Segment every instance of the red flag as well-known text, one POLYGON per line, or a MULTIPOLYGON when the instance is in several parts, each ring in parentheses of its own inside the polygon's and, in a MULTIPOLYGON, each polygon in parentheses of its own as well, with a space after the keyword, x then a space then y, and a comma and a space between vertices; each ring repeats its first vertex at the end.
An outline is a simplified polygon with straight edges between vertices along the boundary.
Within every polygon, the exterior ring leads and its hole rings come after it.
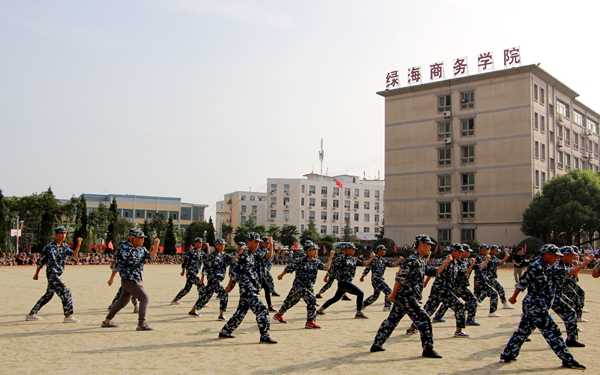
POLYGON ((112 241, 109 241, 108 248, 112 250, 114 250, 114 247, 112 241))
POLYGON ((294 243, 294 247, 293 245, 294 250, 298 250, 299 248, 298 249, 298 244, 296 243, 294 243))
POLYGON ((336 184, 339 188, 343 188, 343 186, 342 182, 336 179, 334 179, 336 184))
POLYGON ((323 244, 323 253, 325 256, 326 252, 326 248, 323 244))
POLYGON ((397 253, 397 248, 395 244, 394 243, 394 248, 393 249, 394 253, 397 253))
POLYGON ((527 250, 527 244, 525 243, 523 251, 524 254, 526 254, 527 250))
POLYGON ((439 246, 436 244, 436 247, 434 251, 435 252, 437 253, 438 251, 439 246))

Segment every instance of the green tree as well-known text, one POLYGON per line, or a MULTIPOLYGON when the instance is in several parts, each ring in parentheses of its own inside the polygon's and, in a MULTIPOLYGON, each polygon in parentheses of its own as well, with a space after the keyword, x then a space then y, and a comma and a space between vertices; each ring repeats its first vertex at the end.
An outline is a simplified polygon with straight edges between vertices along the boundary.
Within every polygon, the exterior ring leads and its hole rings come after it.
POLYGON ((108 212, 108 223, 106 235, 106 243, 113 242, 113 245, 116 241, 116 224, 119 218, 118 213, 118 208, 115 196, 113 199, 109 207, 108 212))
POLYGON ((164 242, 165 238, 164 237, 166 229, 167 229, 168 223, 165 217, 161 213, 157 213, 152 219, 150 223, 149 224, 149 230, 153 232, 154 232, 154 236, 161 239, 161 242, 164 242))
POLYGON ((299 233, 296 226, 292 225, 284 225, 281 230, 281 241, 282 245, 287 246, 291 248, 297 241, 296 235, 297 237, 299 233))
POLYGON ((38 196, 38 202, 41 212, 40 225, 38 234, 39 234, 37 243, 40 245, 53 241, 54 230, 59 223, 60 223, 62 210, 50 187, 48 190, 38 196))
POLYGON ((96 244, 101 241, 105 241, 105 235, 108 228, 109 218, 109 212, 107 207, 101 201, 97 208, 91 211, 88 217, 88 224, 89 228, 93 231, 94 235, 93 239, 93 243, 96 244))
POLYGON ((205 239, 209 244, 214 245, 215 241, 215 231, 214 224, 212 220, 212 217, 209 217, 209 222, 208 220, 207 227, 208 227, 206 237, 205 239))
POLYGON ((543 241, 562 244, 561 232, 567 246, 572 244, 574 239, 578 244, 581 234, 585 233, 588 237, 592 238, 595 232, 600 231, 600 177, 591 171, 573 170, 567 174, 556 177, 546 182, 541 193, 535 196, 530 204, 523 214, 523 220, 521 229, 524 234, 534 237, 541 237, 543 241))
POLYGON ((269 226, 267 230, 267 235, 272 237, 274 241, 280 241, 280 239, 281 227, 274 225, 273 226, 269 226))
POLYGON ((231 235, 233 234, 233 228, 232 226, 227 224, 224 222, 222 222, 221 227, 221 234, 224 240, 228 243, 230 243, 231 239, 231 235))
POLYGON ((150 237, 150 226, 147 220, 144 220, 142 230, 146 236, 146 237, 144 240, 144 245, 143 245, 146 249, 150 249, 151 245, 152 247, 152 242, 153 242, 150 237))
POLYGON ((76 212, 75 227, 73 236, 75 239, 81 237, 82 239, 82 245, 81 247, 82 251, 87 252, 89 246, 88 233, 88 224, 87 207, 87 203, 85 198, 82 193, 76 203, 75 212, 76 212))
MULTIPOLYGON (((128 218, 122 217, 118 217, 114 224, 114 236, 112 242, 115 247, 120 241, 125 239, 128 235, 130 229, 137 227, 129 221, 128 218)), ((108 242, 108 237, 107 240, 108 242)))
POLYGON ((351 220, 347 219, 344 226, 343 231, 342 241, 347 242, 354 242, 356 238, 350 225, 350 221, 351 220))
POLYGON ((8 218, 8 210, 5 204, 4 198, 1 188, 0 191, 0 249, 2 249, 8 253, 9 249, 8 234, 8 230, 10 226, 8 218))
POLYGON ((335 237, 331 235, 324 235, 319 239, 317 243, 319 247, 319 251, 318 252, 320 256, 322 253, 323 247, 324 247, 329 251, 333 249, 333 244, 337 241, 335 237))
POLYGON ((171 217, 169 217, 167 225, 165 237, 164 242, 164 247, 163 254, 168 255, 175 255, 176 253, 176 241, 174 232, 174 228, 173 221, 171 217))

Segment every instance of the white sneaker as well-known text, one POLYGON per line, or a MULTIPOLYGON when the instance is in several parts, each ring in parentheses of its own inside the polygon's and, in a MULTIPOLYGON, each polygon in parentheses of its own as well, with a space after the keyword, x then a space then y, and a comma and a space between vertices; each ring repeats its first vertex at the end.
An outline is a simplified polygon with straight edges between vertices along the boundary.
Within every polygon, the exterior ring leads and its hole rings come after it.
POLYGON ((172 301, 171 300, 170 305, 180 305, 183 304, 179 301, 172 301))
POLYGON ((588 321, 587 319, 583 318, 579 318, 578 317, 577 322, 582 323, 587 323, 588 321))
POLYGON ((489 312, 488 317, 501 317, 501 315, 495 312, 494 313, 490 313, 489 312))
POLYGON ((509 303, 507 302, 503 304, 502 307, 504 309, 515 309, 515 307, 509 303))
POLYGON ((582 309, 582 312, 585 313, 590 313, 590 310, 586 309, 582 309))
POLYGON ((27 315, 25 320, 28 321, 39 321, 43 319, 43 318, 40 317, 34 314, 35 315, 27 315))
POLYGON ((484 306, 479 302, 477 302, 477 306, 480 307, 484 306))
POLYGON ((75 318, 71 316, 72 317, 67 318, 65 317, 63 321, 63 323, 76 323, 80 321, 80 320, 75 318))

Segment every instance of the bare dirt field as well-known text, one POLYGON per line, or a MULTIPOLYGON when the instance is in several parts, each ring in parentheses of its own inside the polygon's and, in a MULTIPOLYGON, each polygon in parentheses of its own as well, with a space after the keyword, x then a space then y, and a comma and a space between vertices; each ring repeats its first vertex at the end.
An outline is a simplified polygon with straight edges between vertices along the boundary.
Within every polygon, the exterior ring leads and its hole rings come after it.
MULTIPOLYGON (((304 330, 306 309, 303 300, 284 315, 289 324, 271 324, 272 337, 280 342, 276 345, 259 344, 259 336, 254 315, 250 312, 231 340, 216 339, 223 322, 217 321, 218 301, 213 297, 208 308, 201 310, 202 317, 191 317, 187 313, 198 295, 194 290, 184 297, 180 306, 172 306, 168 303, 183 286, 185 281, 179 274, 181 267, 173 265, 152 265, 145 268, 144 285, 151 299, 147 320, 155 330, 151 332, 135 332, 137 317, 130 304, 113 319, 121 326, 115 329, 99 328, 108 306, 118 288, 117 282, 111 287, 106 286, 110 271, 107 266, 68 266, 62 278, 72 290, 76 317, 82 320, 76 324, 64 324, 60 300, 56 296, 38 314, 45 319, 38 322, 25 322, 25 316, 46 288, 45 275, 40 275, 40 281, 33 281, 34 267, 1 267, 2 301, 0 308, 0 374, 198 374, 380 374, 384 373, 431 374, 545 374, 574 372, 560 367, 561 363, 537 331, 532 334, 532 342, 525 344, 517 362, 506 364, 498 363, 499 356, 519 321, 521 295, 516 310, 500 310, 502 318, 487 318, 488 299, 477 313, 481 327, 466 327, 471 339, 453 338, 454 320, 451 310, 446 316, 447 322, 433 325, 436 350, 445 357, 437 360, 422 358, 419 336, 404 334, 410 322, 406 316, 386 344, 386 352, 370 353, 369 349, 377 329, 387 313, 382 311, 384 297, 364 311, 370 319, 354 319, 355 302, 340 301, 329 308, 326 315, 317 317, 322 330, 304 330)), ((586 365, 588 372, 597 372, 600 367, 600 295, 600 281, 582 273, 580 283, 587 293, 586 307, 592 312, 583 316, 591 321, 581 325, 580 341, 588 345, 584 348, 572 350, 576 359, 586 365)), ((282 296, 273 298, 275 307, 279 307, 293 282, 293 275, 288 275, 281 281, 276 280, 276 289, 282 296)), ((512 268, 498 272, 508 297, 514 290, 512 268)), ((232 316, 238 301, 237 288, 231 295, 227 316, 232 316)), ((367 296, 373 292, 369 282, 358 283, 359 269, 355 280, 367 296)), ((394 270, 388 269, 386 279, 392 284, 394 270)), ((283 266, 273 266, 272 275, 280 274, 283 266)), ((324 295, 328 299, 335 292, 333 287, 324 295)), ((317 280, 316 289, 322 286, 322 280, 317 280)), ((564 325, 556 315, 562 330, 564 325)))

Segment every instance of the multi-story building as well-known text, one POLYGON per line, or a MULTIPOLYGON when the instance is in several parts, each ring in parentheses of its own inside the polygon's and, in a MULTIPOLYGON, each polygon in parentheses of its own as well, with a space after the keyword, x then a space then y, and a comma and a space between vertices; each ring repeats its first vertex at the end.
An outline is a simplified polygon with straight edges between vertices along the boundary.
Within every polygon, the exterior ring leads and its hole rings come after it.
POLYGON ((242 225, 252 216, 259 225, 264 225, 266 220, 266 193, 262 192, 238 191, 223 195, 225 199, 216 203, 216 216, 215 227, 217 235, 221 237, 221 224, 224 223, 232 226, 235 232, 235 228, 242 225))
POLYGON ((361 180, 358 176, 343 175, 331 177, 312 173, 303 176, 307 178, 267 178, 267 205, 266 226, 273 226, 295 225, 301 233, 308 228, 309 220, 314 219, 317 231, 322 235, 327 234, 337 237, 342 237, 345 220, 349 220, 354 233, 360 240, 373 240, 378 232, 383 220, 384 212, 383 196, 384 192, 384 180, 361 180))
POLYGON ((110 206, 114 196, 117 203, 119 216, 129 218, 132 223, 142 225, 145 220, 151 221, 154 216, 158 213, 163 215, 167 219, 172 217, 174 225, 178 228, 186 228, 192 223, 198 221, 204 221, 204 215, 207 205, 181 202, 181 198, 169 197, 110 194, 106 195, 94 194, 84 194, 87 203, 88 213, 102 203, 107 207, 110 206))
POLYGON ((546 181, 573 168, 598 171, 598 127, 600 115, 577 100, 578 94, 536 65, 520 67, 378 92, 385 100, 385 132, 386 210, 385 235, 399 243, 411 243, 419 232, 430 234, 444 244, 472 239, 488 243, 513 245, 526 237, 520 230, 522 215, 535 193, 539 192, 546 181))

